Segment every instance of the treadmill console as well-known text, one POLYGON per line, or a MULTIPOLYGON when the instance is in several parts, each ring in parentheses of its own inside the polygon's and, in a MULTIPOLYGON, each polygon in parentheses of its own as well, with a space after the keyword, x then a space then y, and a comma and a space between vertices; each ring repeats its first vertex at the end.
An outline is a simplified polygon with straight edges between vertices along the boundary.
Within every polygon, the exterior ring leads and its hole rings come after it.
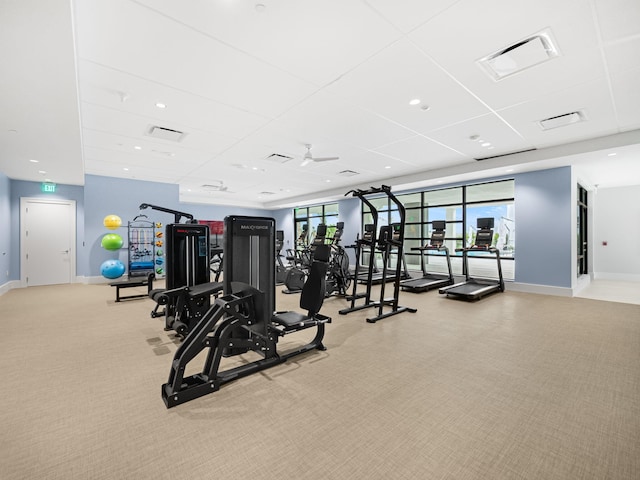
POLYGON ((432 221, 432 234, 430 240, 430 247, 439 247, 443 245, 445 238, 445 233, 446 221, 432 221))
POLYGON ((491 246, 493 237, 494 218, 477 218, 477 225, 478 231, 476 235, 475 247, 487 249, 491 246))

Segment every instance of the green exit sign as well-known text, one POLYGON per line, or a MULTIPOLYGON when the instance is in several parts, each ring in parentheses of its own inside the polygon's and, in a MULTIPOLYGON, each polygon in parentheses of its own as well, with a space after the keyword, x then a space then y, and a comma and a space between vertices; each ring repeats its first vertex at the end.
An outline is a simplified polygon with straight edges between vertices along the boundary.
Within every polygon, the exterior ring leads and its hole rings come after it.
POLYGON ((55 193, 56 189, 56 184, 54 183, 43 182, 41 185, 41 191, 47 193, 55 193))

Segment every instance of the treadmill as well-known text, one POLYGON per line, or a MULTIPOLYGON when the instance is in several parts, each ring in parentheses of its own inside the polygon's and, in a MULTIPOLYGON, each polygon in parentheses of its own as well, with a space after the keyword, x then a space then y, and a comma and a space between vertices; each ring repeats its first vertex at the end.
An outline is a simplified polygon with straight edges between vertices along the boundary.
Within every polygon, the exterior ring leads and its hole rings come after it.
POLYGON ((475 244, 466 248, 456 249, 456 252, 462 252, 463 258, 463 266, 465 273, 465 281, 439 289, 439 293, 469 301, 474 301, 492 293, 499 292, 504 292, 505 289, 501 265, 499 250, 491 245, 493 238, 494 218, 477 218, 477 231, 475 244), (468 254, 470 253, 485 252, 495 255, 497 263, 498 280, 483 278, 471 278, 469 274, 468 261, 468 254))
POLYGON ((446 221, 432 221, 432 234, 428 243, 420 247, 415 247, 410 250, 421 252, 421 268, 424 275, 420 278, 410 279, 401 281, 400 285, 403 291, 409 291, 417 293, 454 284, 454 282, 449 251, 444 244, 445 237, 446 221), (436 252, 444 252, 446 259, 449 274, 428 272, 426 268, 425 256, 429 251, 436 252))

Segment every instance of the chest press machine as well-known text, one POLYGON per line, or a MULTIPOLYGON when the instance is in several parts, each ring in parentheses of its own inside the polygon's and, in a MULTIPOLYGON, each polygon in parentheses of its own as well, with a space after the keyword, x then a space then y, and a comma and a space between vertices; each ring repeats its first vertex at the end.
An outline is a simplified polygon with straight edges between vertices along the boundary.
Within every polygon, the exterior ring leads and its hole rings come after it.
POLYGON ((309 275, 301 293, 300 307, 307 312, 275 312, 275 263, 272 258, 275 247, 275 222, 272 218, 231 216, 225 218, 224 248, 225 256, 223 280, 225 293, 217 298, 202 318, 192 329, 176 351, 167 383, 162 386, 162 397, 168 409, 218 390, 223 384, 285 362, 292 357, 315 349, 326 350, 322 342, 326 324, 332 319, 319 313, 325 296, 325 280, 330 246, 324 245, 316 247, 309 275), (312 327, 316 327, 316 334, 310 342, 303 346, 284 353, 277 353, 278 338, 312 327), (223 358, 239 355, 250 351, 258 353, 261 358, 223 371, 221 365, 223 358), (185 378, 186 366, 204 350, 208 350, 202 371, 185 378))

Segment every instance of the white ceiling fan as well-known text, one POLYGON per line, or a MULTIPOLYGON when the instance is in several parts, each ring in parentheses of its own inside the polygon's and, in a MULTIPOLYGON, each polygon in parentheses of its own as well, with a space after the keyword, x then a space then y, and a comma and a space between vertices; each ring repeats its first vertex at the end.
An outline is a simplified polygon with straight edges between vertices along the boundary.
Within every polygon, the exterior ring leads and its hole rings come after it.
POLYGON ((211 192, 218 192, 235 193, 235 192, 228 190, 228 186, 225 185, 223 181, 219 180, 214 180, 215 183, 209 184, 203 184, 202 187, 205 190, 211 192))
POLYGON ((311 153, 312 144, 306 144, 307 151, 304 156, 301 165, 303 167, 313 162, 318 162, 331 161, 338 160, 340 157, 326 157, 314 158, 311 153))

